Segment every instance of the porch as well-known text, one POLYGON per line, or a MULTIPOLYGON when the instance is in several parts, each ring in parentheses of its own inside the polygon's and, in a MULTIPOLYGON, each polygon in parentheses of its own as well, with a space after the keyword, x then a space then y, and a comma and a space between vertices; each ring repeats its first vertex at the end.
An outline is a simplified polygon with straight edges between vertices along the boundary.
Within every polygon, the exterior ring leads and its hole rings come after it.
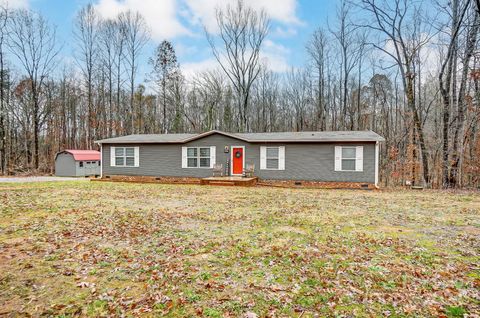
POLYGON ((257 185, 258 177, 251 177, 231 176, 227 176, 223 177, 217 176, 219 177, 209 177, 200 179, 200 184, 203 185, 210 185, 233 186, 253 186, 257 185))

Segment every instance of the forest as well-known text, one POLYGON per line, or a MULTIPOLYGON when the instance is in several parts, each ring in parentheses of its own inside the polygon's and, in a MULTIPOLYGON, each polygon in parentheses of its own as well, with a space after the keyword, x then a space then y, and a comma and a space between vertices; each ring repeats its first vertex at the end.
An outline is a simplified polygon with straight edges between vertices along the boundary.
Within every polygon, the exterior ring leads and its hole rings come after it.
POLYGON ((183 74, 172 43, 167 39, 159 44, 154 52, 148 52, 145 46, 153 41, 144 18, 138 12, 124 11, 114 19, 101 18, 93 5, 85 5, 74 18, 72 40, 62 46, 57 39, 55 21, 49 21, 38 12, 4 7, 0 9, 0 175, 52 173, 55 153, 64 149, 98 149, 95 140, 129 134, 200 132, 216 129, 232 132, 314 131, 337 130, 373 130, 387 139, 381 146, 381 184, 390 187, 411 184, 434 188, 479 188, 480 184, 480 54, 479 46, 480 2, 465 0, 396 0, 386 1, 364 0, 339 0, 335 16, 330 17, 328 26, 319 26, 304 46, 291 49, 306 51, 309 57, 304 66, 291 69, 284 73, 274 72, 261 57, 262 49, 271 29, 270 18, 265 11, 255 10, 239 1, 215 12, 219 32, 203 31, 218 64, 216 68, 187 77, 183 74), (72 61, 60 58, 62 49, 75 52, 72 61), (141 64, 149 64, 149 74, 142 74, 139 70, 141 64))

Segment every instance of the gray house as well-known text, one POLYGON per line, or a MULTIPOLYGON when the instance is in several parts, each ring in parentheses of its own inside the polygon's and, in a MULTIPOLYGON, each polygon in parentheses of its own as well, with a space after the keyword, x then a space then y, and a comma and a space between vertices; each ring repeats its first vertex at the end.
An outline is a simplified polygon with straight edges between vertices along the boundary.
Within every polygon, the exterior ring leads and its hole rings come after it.
POLYGON ((132 135, 96 141, 101 147, 102 166, 101 177, 112 176, 194 177, 199 178, 210 177, 215 164, 223 164, 224 175, 241 176, 246 164, 255 165, 255 176, 264 180, 288 180, 334 182, 348 182, 378 184, 379 143, 385 139, 372 131, 293 132, 265 133, 229 133, 213 130, 200 134, 182 134, 132 135))
POLYGON ((100 175, 101 169, 100 152, 93 150, 64 150, 64 151, 57 153, 55 157, 55 176, 73 177, 96 176, 100 175))

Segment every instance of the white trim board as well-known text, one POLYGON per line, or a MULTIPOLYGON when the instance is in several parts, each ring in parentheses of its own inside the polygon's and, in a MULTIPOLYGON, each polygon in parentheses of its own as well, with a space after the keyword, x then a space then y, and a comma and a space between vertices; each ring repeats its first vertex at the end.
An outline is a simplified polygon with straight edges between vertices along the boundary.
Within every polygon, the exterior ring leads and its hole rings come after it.
POLYGON ((100 178, 103 178, 103 167, 104 163, 103 158, 103 146, 104 145, 100 144, 100 178))
POLYGON ((363 156, 364 146, 350 146, 343 145, 339 146, 334 146, 334 171, 337 172, 363 172, 363 156), (355 169, 353 170, 343 170, 342 167, 342 160, 344 159, 342 155, 342 149, 344 148, 348 148, 355 149, 355 158, 344 158, 346 159, 355 160, 355 169))
POLYGON ((375 187, 378 187, 379 179, 379 142, 377 141, 375 145, 375 187))
POLYGON ((245 168, 245 156, 246 158, 245 146, 230 146, 230 175, 233 176, 239 176, 243 175, 243 171, 245 168), (242 173, 240 174, 233 174, 233 148, 242 148, 243 150, 243 160, 242 173))
POLYGON ((268 146, 260 146, 260 170, 282 171, 285 170, 285 146, 270 145, 268 146), (278 154, 277 161, 278 159, 278 164, 277 168, 267 168, 267 149, 269 148, 274 148, 278 149, 278 154))

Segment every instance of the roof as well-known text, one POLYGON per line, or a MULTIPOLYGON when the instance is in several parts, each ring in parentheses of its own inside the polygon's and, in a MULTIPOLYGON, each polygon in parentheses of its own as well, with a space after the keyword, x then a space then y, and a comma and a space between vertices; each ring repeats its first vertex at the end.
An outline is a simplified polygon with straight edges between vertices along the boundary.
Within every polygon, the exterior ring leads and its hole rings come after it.
POLYGON ((197 136, 199 134, 133 134, 135 135, 130 135, 112 138, 104 139, 95 142, 100 144, 103 143, 181 143, 183 140, 197 136))
POLYGON ((57 155, 63 153, 68 153, 72 155, 73 155, 75 161, 99 161, 100 159, 100 152, 95 150, 64 150, 64 151, 57 153, 57 155))
POLYGON ((133 135, 111 138, 95 141, 99 144, 107 143, 111 144, 134 143, 185 143, 205 137, 214 134, 219 134, 244 141, 254 143, 281 142, 294 143, 299 142, 369 142, 384 141, 385 139, 373 131, 323 131, 301 132, 281 132, 259 133, 230 133, 217 130, 212 130, 207 132, 199 134, 155 134, 133 135))
POLYGON ((372 131, 313 131, 309 132, 282 132, 260 133, 236 133, 237 136, 247 139, 251 142, 345 142, 368 141, 384 141, 384 138, 372 131))

